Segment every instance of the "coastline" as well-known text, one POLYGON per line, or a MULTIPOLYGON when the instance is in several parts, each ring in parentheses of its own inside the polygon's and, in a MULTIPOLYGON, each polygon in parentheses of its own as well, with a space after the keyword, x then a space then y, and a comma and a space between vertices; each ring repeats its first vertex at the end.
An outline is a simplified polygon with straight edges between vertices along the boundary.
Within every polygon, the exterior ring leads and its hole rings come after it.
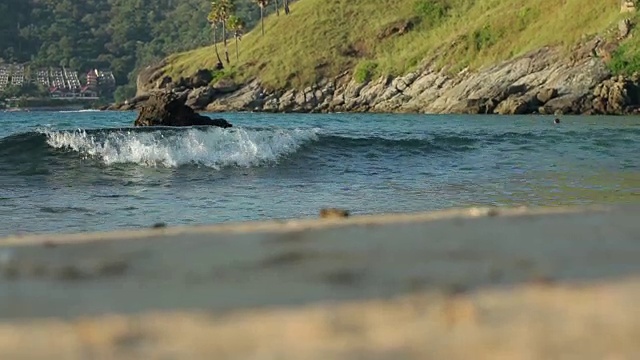
POLYGON ((337 358, 419 358, 452 359, 509 357, 519 358, 564 356, 568 353, 583 358, 625 357, 638 352, 639 317, 632 315, 640 298, 640 283, 638 206, 595 206, 562 208, 458 209, 426 213, 360 216, 338 219, 313 219, 164 228, 80 234, 59 234, 10 237, 0 240, 0 262, 5 290, 0 296, 0 353, 9 358, 37 358, 51 353, 63 358, 161 358, 169 355, 180 358, 337 358))
POLYGON ((174 79, 167 74, 163 63, 146 68, 137 76, 137 96, 121 104, 112 104, 105 109, 114 110, 131 110, 141 107, 153 92, 172 91, 186 98, 186 104, 198 111, 215 112, 246 111, 276 113, 415 113, 438 114, 486 114, 515 115, 528 114, 559 115, 569 114, 582 115, 622 115, 637 114, 640 108, 640 74, 614 75, 607 63, 618 42, 610 41, 597 36, 572 48, 569 54, 559 48, 545 47, 481 69, 463 69, 459 71, 438 67, 435 61, 426 61, 414 70, 398 76, 383 76, 359 82, 350 69, 335 77, 323 77, 307 88, 272 88, 264 84, 257 78, 238 83, 230 79, 212 81, 215 70, 201 69, 191 76, 174 79))

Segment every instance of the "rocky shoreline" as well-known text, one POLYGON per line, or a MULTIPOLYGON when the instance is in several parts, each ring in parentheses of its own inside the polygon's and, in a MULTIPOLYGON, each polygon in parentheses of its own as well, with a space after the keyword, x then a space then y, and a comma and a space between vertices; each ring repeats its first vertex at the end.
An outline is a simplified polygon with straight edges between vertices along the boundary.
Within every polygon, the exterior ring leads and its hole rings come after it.
POLYGON ((361 83, 354 80, 351 72, 345 72, 333 79, 325 79, 303 90, 293 89, 268 90, 256 79, 243 84, 237 84, 229 80, 214 81, 210 70, 201 69, 190 78, 174 80, 163 73, 162 64, 145 69, 138 78, 138 95, 125 103, 111 105, 108 110, 131 110, 139 108, 153 92, 168 89, 187 98, 186 104, 198 111, 216 112, 233 111, 276 112, 346 112, 492 114, 595 114, 618 115, 636 113, 640 110, 640 75, 628 76, 613 76, 606 63, 622 38, 630 35, 630 30, 621 26, 620 34, 615 41, 607 41, 598 36, 575 47, 568 53, 558 48, 547 47, 478 71, 463 70, 453 75, 449 69, 437 69, 433 62, 427 62, 418 70, 399 77, 388 76, 361 83))

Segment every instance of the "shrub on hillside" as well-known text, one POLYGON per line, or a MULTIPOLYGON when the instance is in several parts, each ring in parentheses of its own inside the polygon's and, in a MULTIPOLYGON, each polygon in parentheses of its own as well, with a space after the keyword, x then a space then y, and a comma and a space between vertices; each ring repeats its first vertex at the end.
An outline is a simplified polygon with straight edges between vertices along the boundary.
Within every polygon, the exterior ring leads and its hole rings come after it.
POLYGON ((612 54, 611 59, 608 63, 608 66, 612 73, 625 75, 630 75, 636 72, 640 72, 640 58, 639 54, 635 51, 634 52, 635 48, 628 43, 626 43, 617 48, 612 54))
POLYGON ((470 36, 470 40, 474 47, 476 51, 480 51, 493 45, 497 42, 499 37, 489 24, 475 30, 470 36))
POLYGON ((443 20, 447 16, 448 10, 448 6, 440 0, 416 0, 414 6, 416 14, 424 20, 431 25, 437 24, 443 20))
POLYGON ((357 82, 362 83, 367 82, 371 80, 376 71, 378 66, 376 62, 367 60, 361 62, 356 66, 354 74, 354 78, 357 82))

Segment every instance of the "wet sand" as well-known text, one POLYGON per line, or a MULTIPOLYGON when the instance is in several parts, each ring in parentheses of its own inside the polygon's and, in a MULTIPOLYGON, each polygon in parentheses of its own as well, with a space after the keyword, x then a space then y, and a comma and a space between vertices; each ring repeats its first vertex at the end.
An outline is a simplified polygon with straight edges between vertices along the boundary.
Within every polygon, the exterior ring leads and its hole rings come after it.
POLYGON ((68 359, 223 359, 538 359, 542 358, 631 359, 640 352, 640 206, 618 207, 523 209, 467 209, 431 213, 283 221, 86 234, 13 237, 0 240, 0 358, 21 359, 61 358, 68 359))

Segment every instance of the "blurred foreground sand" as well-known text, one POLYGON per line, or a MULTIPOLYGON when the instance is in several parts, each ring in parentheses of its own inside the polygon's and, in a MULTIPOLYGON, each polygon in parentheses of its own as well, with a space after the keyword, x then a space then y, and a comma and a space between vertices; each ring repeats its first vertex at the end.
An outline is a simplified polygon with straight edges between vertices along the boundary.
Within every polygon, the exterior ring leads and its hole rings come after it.
POLYGON ((175 228, 110 233, 17 237, 0 240, 0 359, 640 359, 640 207, 600 207, 502 210, 474 209, 431 213, 175 228))

